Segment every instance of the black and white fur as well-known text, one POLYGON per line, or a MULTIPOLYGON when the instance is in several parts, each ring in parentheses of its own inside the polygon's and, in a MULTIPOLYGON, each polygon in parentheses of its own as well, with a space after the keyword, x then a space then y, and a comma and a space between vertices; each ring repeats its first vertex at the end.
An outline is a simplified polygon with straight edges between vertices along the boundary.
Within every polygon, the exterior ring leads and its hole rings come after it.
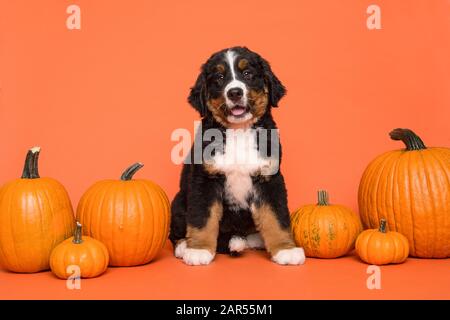
MULTIPOLYGON (((201 164, 194 164, 192 160, 183 166, 180 183, 180 190, 173 200, 170 238, 175 248, 175 255, 189 265, 205 265, 212 261, 216 252, 236 255, 248 248, 259 249, 267 248, 275 262, 281 264, 302 264, 305 259, 303 249, 296 247, 290 233, 290 219, 287 204, 287 194, 283 177, 278 168, 281 158, 281 146, 277 158, 260 154, 261 144, 253 129, 277 129, 271 113, 271 108, 276 106, 285 93, 285 88, 273 73, 267 61, 257 54, 244 47, 236 47, 222 50, 212 55, 203 66, 200 74, 187 100, 202 116, 202 130, 216 129, 223 133, 225 143, 222 150, 215 153, 201 164), (265 175, 264 171, 275 169, 273 174, 265 175), (244 155, 248 161, 238 161, 244 155), (219 213, 221 218, 215 218, 219 213)), ((203 151, 212 142, 200 141, 203 151)), ((265 143, 270 150, 271 136, 265 143)))

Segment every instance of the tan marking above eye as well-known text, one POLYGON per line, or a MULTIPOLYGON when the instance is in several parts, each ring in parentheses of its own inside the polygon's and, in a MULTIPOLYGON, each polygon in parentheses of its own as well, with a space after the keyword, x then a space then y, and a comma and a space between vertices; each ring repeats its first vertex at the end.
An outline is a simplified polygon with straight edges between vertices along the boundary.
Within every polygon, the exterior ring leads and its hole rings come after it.
POLYGON ((221 73, 225 72, 225 66, 222 64, 218 64, 216 67, 216 71, 221 73))
POLYGON ((244 70, 248 65, 248 60, 244 58, 245 59, 241 59, 238 64, 238 66, 240 70, 244 70))

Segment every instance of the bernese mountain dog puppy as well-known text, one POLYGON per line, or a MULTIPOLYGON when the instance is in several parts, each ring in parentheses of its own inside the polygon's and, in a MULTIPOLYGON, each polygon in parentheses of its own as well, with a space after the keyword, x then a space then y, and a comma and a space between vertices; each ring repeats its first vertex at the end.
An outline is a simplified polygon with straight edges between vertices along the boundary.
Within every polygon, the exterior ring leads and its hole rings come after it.
POLYGON ((285 183, 279 168, 281 152, 277 127, 270 109, 278 106, 278 102, 285 94, 285 88, 272 71, 269 63, 258 54, 244 47, 234 47, 219 51, 211 56, 204 65, 188 98, 189 103, 200 113, 202 120, 190 153, 183 166, 179 191, 172 202, 170 239, 175 249, 175 255, 189 265, 207 265, 213 260, 216 252, 237 255, 247 248, 266 249, 274 262, 284 265, 297 265, 305 262, 304 250, 296 246, 291 233, 285 183), (201 151, 200 161, 195 154, 201 151))

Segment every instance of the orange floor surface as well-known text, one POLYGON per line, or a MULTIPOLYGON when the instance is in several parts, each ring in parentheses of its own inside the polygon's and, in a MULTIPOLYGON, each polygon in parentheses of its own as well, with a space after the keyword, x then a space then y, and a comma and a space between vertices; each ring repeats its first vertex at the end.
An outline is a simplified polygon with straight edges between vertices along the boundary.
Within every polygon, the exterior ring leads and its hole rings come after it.
POLYGON ((49 271, 35 274, 16 274, 0 270, 0 299, 450 299, 450 259, 437 260, 425 259, 408 259, 404 264, 383 266, 380 270, 381 278, 381 288, 369 290, 367 286, 368 273, 366 265, 353 255, 338 259, 326 260, 309 258, 303 266, 280 266, 270 261, 264 251, 247 251, 240 257, 232 257, 225 255, 218 255, 213 263, 208 266, 195 267, 187 266, 172 255, 171 245, 167 244, 156 260, 144 266, 125 268, 109 268, 105 274, 95 279, 81 279, 81 289, 69 290, 66 286, 66 281, 57 279, 49 271))

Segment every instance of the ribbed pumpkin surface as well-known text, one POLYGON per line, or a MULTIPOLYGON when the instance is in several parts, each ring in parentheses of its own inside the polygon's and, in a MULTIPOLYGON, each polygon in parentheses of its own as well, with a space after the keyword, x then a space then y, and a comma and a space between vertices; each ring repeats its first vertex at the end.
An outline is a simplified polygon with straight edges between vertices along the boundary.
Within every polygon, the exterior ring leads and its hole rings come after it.
POLYGON ((59 244, 52 252, 50 259, 50 264, 52 272, 58 277, 62 279, 66 279, 73 274, 68 274, 68 267, 73 266, 77 266, 80 272, 79 276, 82 278, 91 278, 99 276, 106 271, 109 261, 109 256, 107 248, 99 241, 87 236, 81 236, 81 224, 78 224, 75 235, 59 244))
POLYGON ((108 249, 110 257, 110 266, 132 266, 144 264, 150 262, 164 245, 167 238, 170 216, 169 201, 163 190, 153 182, 146 180, 131 180, 127 181, 115 180, 106 180, 94 184, 82 197, 77 208, 77 218, 83 226, 85 234, 101 241, 108 249))
POLYGON ((393 263, 402 263, 407 259, 409 252, 409 247, 407 238, 398 232, 385 232, 385 225, 379 228, 383 230, 371 229, 363 231, 358 237, 355 245, 357 253, 363 261, 369 264, 382 265, 393 263))
MULTIPOLYGON (((25 178, 13 180, 5 185, 0 189, 0 264, 6 269, 14 272, 31 273, 49 269, 49 259, 52 249, 65 239, 71 236, 75 225, 75 221, 72 206, 68 195, 64 187, 57 181, 51 178, 40 178, 37 172, 37 158, 31 171, 35 172, 34 178, 28 178, 28 174, 23 173, 25 178)), ((39 149, 33 156, 37 157, 39 149)))
POLYGON ((295 240, 298 245, 304 248, 306 256, 310 257, 327 258, 335 258, 346 254, 353 249, 356 238, 362 229, 360 220, 356 214, 346 207, 341 205, 330 205, 326 203, 314 205, 304 205, 292 214, 291 219, 292 228, 295 240))
POLYGON ((385 153, 378 157, 369 164, 362 177, 359 189, 359 209, 364 228, 379 228, 379 220, 385 218, 388 224, 389 230, 399 232, 408 238, 411 256, 427 258, 441 258, 450 257, 450 148, 424 148, 416 150, 398 150, 385 153))

